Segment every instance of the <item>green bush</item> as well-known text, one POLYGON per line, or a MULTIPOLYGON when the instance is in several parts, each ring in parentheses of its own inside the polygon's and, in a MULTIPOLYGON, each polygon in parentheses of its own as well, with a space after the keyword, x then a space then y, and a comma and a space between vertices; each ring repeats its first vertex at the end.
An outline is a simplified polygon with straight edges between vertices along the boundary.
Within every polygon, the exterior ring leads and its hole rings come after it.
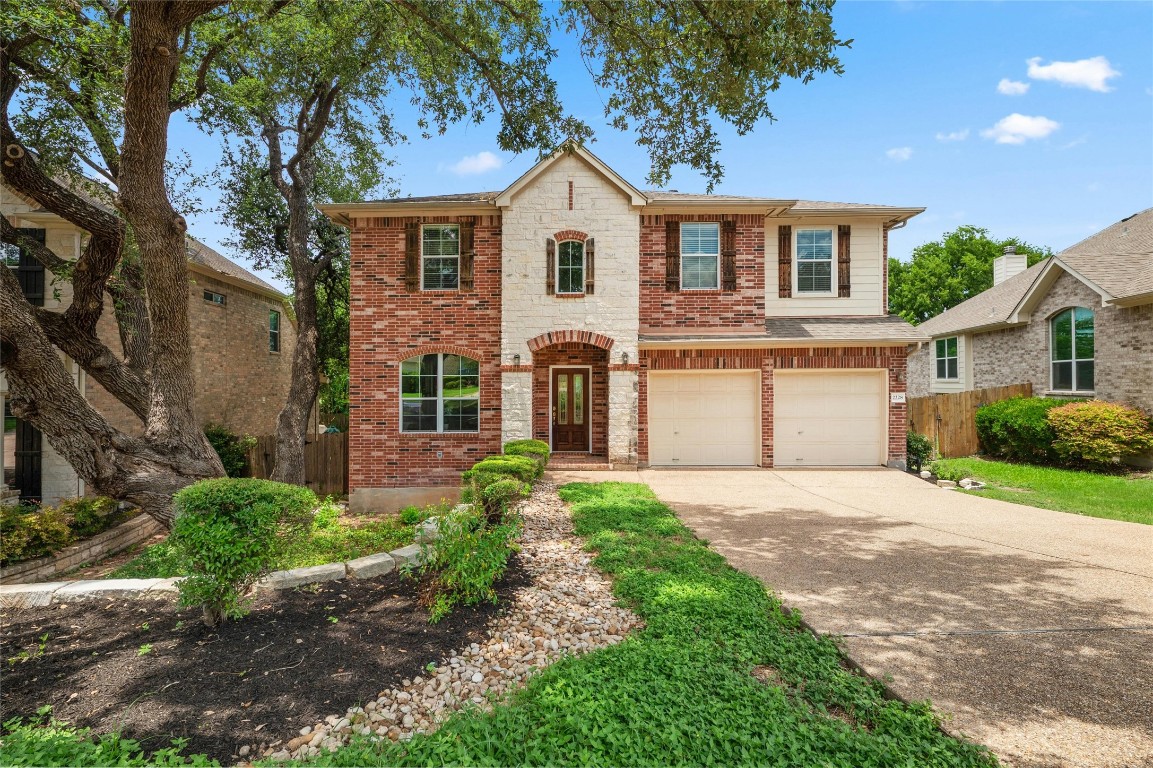
POLYGON ((240 437, 224 426, 219 424, 209 424, 204 427, 204 434, 220 458, 228 477, 243 477, 248 468, 247 461, 247 451, 256 444, 256 438, 249 436, 240 437))
POLYGON ((531 484, 524 483, 514 478, 506 478, 487 485, 482 492, 482 501, 489 519, 496 519, 489 512, 494 509, 499 510, 498 517, 502 517, 512 504, 521 499, 527 498, 531 494, 532 488, 531 484))
MULTIPOLYGON (((181 756, 186 739, 175 739, 170 747, 158 749, 149 754, 137 741, 121 737, 118 733, 103 734, 96 738, 90 736, 91 728, 77 729, 62 721, 52 720, 45 723, 39 718, 25 724, 20 718, 14 718, 3 723, 3 766, 158 766, 219 766, 218 762, 203 755, 181 756)), ((41 709, 42 717, 47 717, 50 706, 41 709)))
POLYGON ((1125 458, 1143 453, 1153 448, 1153 431, 1148 417, 1138 410, 1118 404, 1094 400, 1071 403, 1048 410, 1047 418, 1055 436, 1053 446, 1061 461, 1068 464, 1085 464, 1099 466, 1114 464, 1125 458))
POLYGON ((279 557, 312 527, 312 511, 319 505, 315 494, 307 488, 253 478, 229 479, 204 480, 182 489, 174 498, 177 515, 170 539, 187 565, 189 576, 178 583, 181 604, 188 606, 200 605, 203 609, 205 624, 214 626, 226 617, 237 618, 244 615, 244 597, 255 582, 272 570, 279 557))
POLYGON ((526 456, 509 455, 505 456, 493 456, 487 457, 478 462, 469 470, 464 473, 466 480, 470 472, 502 474, 518 478, 525 482, 534 482, 543 474, 543 470, 537 461, 526 456))
POLYGON ((503 446, 503 453, 508 456, 522 456, 530 458, 537 462, 542 475, 547 466, 550 456, 550 450, 548 444, 543 441, 533 439, 511 440, 503 446))
POLYGON ((39 507, 27 504, 0 506, 0 563, 4 565, 45 556, 57 552, 72 543, 76 538, 67 515, 57 507, 39 507))
POLYGON ((422 573, 431 576, 430 590, 427 598, 430 611, 430 624, 440 621, 458 604, 473 605, 485 600, 496 602, 496 594, 493 585, 503 575, 520 529, 519 520, 508 520, 496 525, 489 524, 485 516, 473 506, 463 506, 437 516, 438 534, 434 542, 422 544, 422 573))
POLYGON ((1048 412, 1053 408, 1061 405, 1063 401, 1037 397, 1031 398, 1015 397, 980 407, 977 411, 975 419, 978 436, 981 445, 987 454, 1020 461, 1047 463, 1055 462, 1058 458, 1053 446, 1055 435, 1047 419, 1048 412))
POLYGON ((414 505, 410 505, 400 510, 399 515, 400 522, 406 525, 417 525, 427 518, 424 510, 414 505))
POLYGON ((129 509, 121 509, 119 502, 108 497, 81 497, 61 500, 58 507, 71 521, 71 527, 76 537, 83 538, 95 535, 115 526, 131 518, 135 513, 129 509))
POLYGON ((914 432, 910 431, 907 434, 907 441, 906 445, 908 462, 912 468, 919 470, 933 454, 933 445, 929 438, 914 432))

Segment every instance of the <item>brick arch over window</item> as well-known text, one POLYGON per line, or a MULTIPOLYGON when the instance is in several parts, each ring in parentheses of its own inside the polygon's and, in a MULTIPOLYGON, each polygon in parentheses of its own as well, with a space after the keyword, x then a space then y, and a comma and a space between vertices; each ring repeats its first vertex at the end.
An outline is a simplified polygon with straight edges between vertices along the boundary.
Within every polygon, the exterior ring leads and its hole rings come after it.
POLYGON ((527 345, 530 351, 535 352, 552 345, 573 342, 588 344, 607 351, 611 350, 614 343, 612 338, 591 331, 575 330, 559 330, 545 333, 528 340, 527 345))
POLYGON ((556 233, 552 236, 556 242, 571 241, 575 241, 583 243, 589 239, 589 236, 583 232, 575 230, 563 230, 556 233))
POLYGON ((459 346, 444 344, 430 344, 414 348, 403 352, 402 360, 406 360, 423 355, 440 353, 457 355, 479 361, 484 360, 486 356, 468 348, 459 346))

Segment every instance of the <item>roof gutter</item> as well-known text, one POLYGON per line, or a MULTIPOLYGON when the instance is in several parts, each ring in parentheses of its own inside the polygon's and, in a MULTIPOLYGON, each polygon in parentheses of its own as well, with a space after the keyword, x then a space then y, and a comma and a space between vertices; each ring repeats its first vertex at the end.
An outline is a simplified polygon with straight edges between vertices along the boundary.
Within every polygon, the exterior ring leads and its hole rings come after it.
POLYGON ((838 347, 882 346, 904 346, 927 343, 928 339, 888 338, 817 339, 810 337, 786 338, 746 338, 723 337, 714 339, 701 338, 697 339, 639 339, 638 349, 759 349, 809 347, 823 348, 838 347))

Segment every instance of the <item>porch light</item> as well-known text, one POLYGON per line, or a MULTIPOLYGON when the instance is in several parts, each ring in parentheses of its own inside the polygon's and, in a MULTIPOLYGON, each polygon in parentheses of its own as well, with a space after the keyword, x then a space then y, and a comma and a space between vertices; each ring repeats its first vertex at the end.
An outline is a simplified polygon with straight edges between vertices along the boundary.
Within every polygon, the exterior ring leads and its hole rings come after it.
POLYGON ((513 354, 513 366, 520 366, 521 360, 521 354, 513 354))
POLYGON ((627 351, 626 352, 622 352, 622 364, 627 365, 628 365, 629 361, 629 355, 627 351))

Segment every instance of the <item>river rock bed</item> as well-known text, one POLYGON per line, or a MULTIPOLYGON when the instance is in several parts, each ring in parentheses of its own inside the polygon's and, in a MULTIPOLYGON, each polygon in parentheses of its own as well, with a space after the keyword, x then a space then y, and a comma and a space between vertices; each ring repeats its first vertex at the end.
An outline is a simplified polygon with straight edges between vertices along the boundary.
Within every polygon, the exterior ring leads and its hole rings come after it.
MULTIPOLYGON (((263 755, 279 759, 313 757, 323 750, 335 750, 355 734, 398 741, 435 730, 444 719, 470 702, 482 708, 491 707, 490 701, 521 685, 529 675, 568 654, 579 654, 621 642, 627 634, 643 625, 638 615, 615 604, 609 579, 591 565, 592 555, 583 550, 583 541, 573 534, 569 510, 558 496, 555 484, 542 480, 519 509, 525 523, 519 560, 533 582, 517 591, 502 613, 490 623, 488 637, 438 661, 430 660, 427 675, 402 680, 400 686, 381 691, 377 699, 302 727, 296 736, 267 747, 263 755)), ((252 747, 241 747, 241 758, 250 756, 252 747)))

